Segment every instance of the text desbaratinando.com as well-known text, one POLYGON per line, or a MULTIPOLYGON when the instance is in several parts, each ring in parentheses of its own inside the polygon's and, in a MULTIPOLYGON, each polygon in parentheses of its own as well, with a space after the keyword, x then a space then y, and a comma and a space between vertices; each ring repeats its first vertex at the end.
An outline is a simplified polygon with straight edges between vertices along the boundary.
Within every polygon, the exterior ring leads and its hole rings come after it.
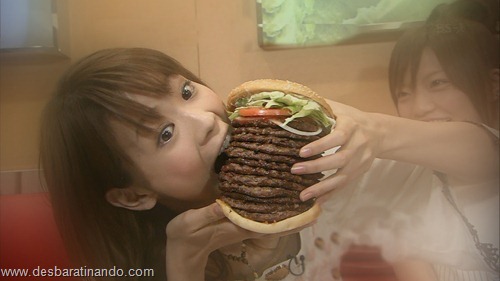
POLYGON ((154 276, 154 269, 129 269, 125 270, 120 268, 114 267, 105 269, 81 267, 79 268, 60 268, 56 266, 52 268, 43 268, 39 266, 32 269, 14 269, 0 268, 0 276, 6 277, 9 276, 13 277, 17 276, 44 277, 150 277, 154 276))

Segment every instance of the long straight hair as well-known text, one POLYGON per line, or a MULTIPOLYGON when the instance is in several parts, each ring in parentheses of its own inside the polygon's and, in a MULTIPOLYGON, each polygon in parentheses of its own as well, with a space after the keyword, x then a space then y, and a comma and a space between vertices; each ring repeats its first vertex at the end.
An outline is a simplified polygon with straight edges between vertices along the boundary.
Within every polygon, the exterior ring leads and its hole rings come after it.
MULTIPOLYGON (((135 211, 114 207, 105 200, 105 194, 110 187, 123 188, 132 185, 134 179, 142 178, 139 170, 118 144, 108 122, 112 117, 142 130, 149 130, 143 124, 161 117, 158 112, 128 98, 130 94, 160 96, 172 93, 167 79, 174 75, 181 75, 190 80, 203 84, 201 80, 174 59, 160 52, 148 49, 131 48, 127 49, 110 49, 97 52, 75 64, 60 81, 55 95, 45 109, 42 120, 40 152, 41 166, 51 198, 56 219, 69 254, 76 266, 104 269, 119 268, 125 271, 131 268, 156 270, 150 280, 165 280, 165 226, 176 214, 160 204, 147 211, 135 211)), ((219 264, 220 272, 224 272, 224 265, 219 264)), ((142 280, 146 277, 136 277, 142 280)))
POLYGON ((417 73, 423 50, 428 47, 434 52, 448 77, 455 86, 467 95, 484 122, 489 125, 495 124, 496 114, 490 105, 493 91, 492 85, 491 70, 499 68, 498 39, 486 28, 479 23, 463 20, 450 20, 448 21, 436 21, 406 32, 397 42, 392 53, 389 68, 389 86, 393 101, 397 104, 397 95, 403 83, 406 73, 410 73, 411 85, 415 86, 417 73))

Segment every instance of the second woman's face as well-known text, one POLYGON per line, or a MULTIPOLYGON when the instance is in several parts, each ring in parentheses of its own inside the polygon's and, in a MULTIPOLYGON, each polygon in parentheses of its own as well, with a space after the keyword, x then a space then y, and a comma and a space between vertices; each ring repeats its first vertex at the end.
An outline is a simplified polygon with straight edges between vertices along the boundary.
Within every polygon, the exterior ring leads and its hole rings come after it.
POLYGON ((409 75, 407 72, 403 86, 398 93, 397 108, 400 116, 407 118, 424 121, 470 121, 480 123, 482 122, 481 118, 467 95, 456 87, 449 79, 440 64, 434 52, 431 49, 427 48, 423 51, 414 86, 411 85, 409 75))
POLYGON ((135 100, 149 107, 153 108, 163 116, 161 122, 147 125, 158 131, 154 137, 142 134, 133 128, 119 122, 113 122, 112 126, 119 140, 120 144, 142 172, 145 182, 137 184, 155 192, 158 196, 159 201, 175 209, 194 208, 204 206, 214 201, 217 195, 217 175, 214 171, 214 164, 225 141, 229 128, 224 105, 221 99, 210 89, 205 86, 189 81, 180 75, 170 78, 170 85, 173 92, 160 98, 138 95, 130 96, 135 100))

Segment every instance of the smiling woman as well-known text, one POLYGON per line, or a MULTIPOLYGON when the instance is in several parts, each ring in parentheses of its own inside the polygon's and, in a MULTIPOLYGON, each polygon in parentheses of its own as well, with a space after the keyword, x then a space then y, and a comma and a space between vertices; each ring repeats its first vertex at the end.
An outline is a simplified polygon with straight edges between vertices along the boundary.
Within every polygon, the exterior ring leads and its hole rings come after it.
POLYGON ((442 23, 438 22, 407 33, 398 41, 391 58, 389 76, 389 81, 392 98, 402 116, 414 119, 423 120, 441 119, 445 120, 468 121, 483 123, 498 129, 498 90, 499 81, 498 58, 498 42, 487 29, 473 22, 442 23), (440 113, 436 112, 432 113, 428 112, 432 106, 449 111, 440 113))
POLYGON ((476 123, 482 123, 482 119, 479 112, 474 106, 467 95, 451 82, 441 66, 434 52, 430 48, 425 48, 422 53, 420 64, 414 82, 410 82, 409 74, 406 76, 402 87, 397 94, 397 108, 400 116, 412 119, 424 121, 463 121, 465 120, 476 123))
MULTIPOLYGON (((371 145, 382 145, 382 153, 375 151, 376 157, 368 172, 347 187, 336 191, 332 205, 338 215, 336 219, 341 236, 354 243, 381 247, 384 258, 392 262, 399 280, 498 280, 500 263, 499 248, 498 120, 499 95, 498 40, 485 28, 479 24, 465 21, 439 21, 407 32, 396 44, 392 54, 389 71, 389 82, 392 97, 400 116, 410 120, 386 118, 363 137, 371 145), (382 139, 369 135, 376 134, 382 129, 382 139), (426 128, 434 128, 434 132, 424 133, 426 128), (384 150, 384 144, 389 143, 390 150, 384 150), (482 138, 481 142, 474 142, 475 137, 482 138), (454 125, 458 130, 449 130, 454 125), (453 146, 462 142, 464 146, 453 146)), ((356 118, 354 134, 363 130, 369 120, 356 118)), ((339 152, 355 153, 356 149, 343 145, 339 152)), ((342 167, 341 173, 346 173, 348 167, 342 167)), ((343 121, 340 115, 338 125, 343 121)), ((379 116, 371 116, 375 121, 379 116)))

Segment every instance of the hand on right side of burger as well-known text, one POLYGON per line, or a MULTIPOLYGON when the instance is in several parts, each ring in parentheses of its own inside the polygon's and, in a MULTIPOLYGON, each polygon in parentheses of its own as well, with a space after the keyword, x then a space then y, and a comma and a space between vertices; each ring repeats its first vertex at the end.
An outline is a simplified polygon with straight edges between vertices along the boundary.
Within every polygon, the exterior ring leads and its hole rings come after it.
POLYGON ((367 171, 370 167, 379 152, 380 140, 381 137, 377 127, 369 114, 352 107, 339 103, 328 100, 328 102, 335 112, 337 123, 335 129, 329 134, 303 147, 300 151, 300 156, 304 158, 322 154, 328 151, 336 151, 314 160, 297 163, 292 167, 292 173, 297 174, 308 174, 322 172, 337 171, 332 174, 318 183, 309 187, 301 192, 300 197, 303 201, 313 198, 317 198, 320 204, 327 196, 330 192, 337 188, 341 188, 367 171))

